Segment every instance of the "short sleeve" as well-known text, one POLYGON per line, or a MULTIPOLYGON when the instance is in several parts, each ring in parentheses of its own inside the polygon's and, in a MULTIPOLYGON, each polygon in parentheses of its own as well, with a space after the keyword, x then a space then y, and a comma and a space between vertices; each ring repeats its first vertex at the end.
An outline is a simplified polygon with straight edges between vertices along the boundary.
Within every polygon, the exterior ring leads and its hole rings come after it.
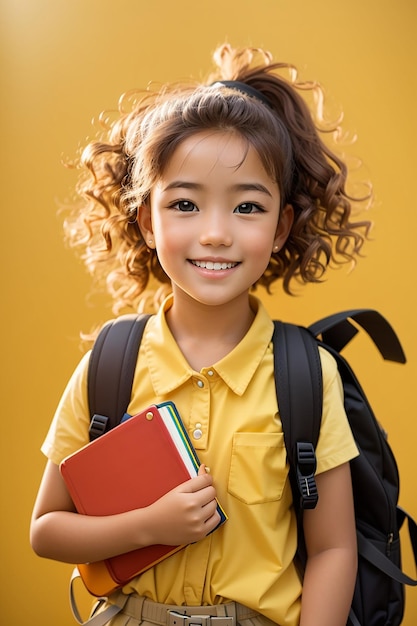
POLYGON ((325 349, 320 349, 323 377, 323 410, 320 434, 316 450, 317 464, 317 474, 326 471, 349 461, 358 455, 358 452, 344 408, 343 387, 335 359, 325 349))
POLYGON ((60 400, 46 437, 41 447, 41 451, 54 463, 59 464, 65 457, 79 449, 89 442, 89 416, 87 392, 87 375, 90 352, 87 352, 79 363, 69 381, 60 400))

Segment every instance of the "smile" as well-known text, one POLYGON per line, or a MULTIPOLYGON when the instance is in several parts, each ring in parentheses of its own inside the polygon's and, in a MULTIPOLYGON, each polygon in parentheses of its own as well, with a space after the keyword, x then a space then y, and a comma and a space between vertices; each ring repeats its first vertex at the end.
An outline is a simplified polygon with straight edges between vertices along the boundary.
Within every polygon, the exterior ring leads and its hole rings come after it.
POLYGON ((202 261, 191 261, 192 264, 198 267, 210 270, 216 271, 230 269, 238 265, 238 263, 232 262, 222 262, 202 261))

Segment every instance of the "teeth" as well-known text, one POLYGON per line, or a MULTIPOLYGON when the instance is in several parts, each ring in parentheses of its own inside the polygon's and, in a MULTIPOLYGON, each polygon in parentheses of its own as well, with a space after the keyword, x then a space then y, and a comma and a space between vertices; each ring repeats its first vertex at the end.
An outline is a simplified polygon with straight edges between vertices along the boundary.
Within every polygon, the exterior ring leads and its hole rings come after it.
POLYGON ((206 261, 208 262, 200 261, 193 261, 194 262, 192 263, 198 267, 204 268, 210 270, 223 270, 230 269, 236 266, 237 264, 238 263, 226 262, 216 262, 206 261))

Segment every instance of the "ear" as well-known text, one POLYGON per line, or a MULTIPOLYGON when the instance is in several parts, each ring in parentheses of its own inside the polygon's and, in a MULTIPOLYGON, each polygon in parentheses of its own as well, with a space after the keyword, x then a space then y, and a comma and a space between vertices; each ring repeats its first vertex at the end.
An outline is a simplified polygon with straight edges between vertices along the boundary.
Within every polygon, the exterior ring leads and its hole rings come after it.
POLYGON ((144 204, 139 207, 137 219, 139 228, 141 232, 143 238, 146 244, 150 248, 155 248, 154 238, 152 224, 151 213, 151 209, 148 204, 144 204))
POLYGON ((292 205, 288 204, 281 210, 273 244, 273 252, 276 253, 284 246, 287 239, 290 233, 293 224, 294 218, 294 211, 292 205))

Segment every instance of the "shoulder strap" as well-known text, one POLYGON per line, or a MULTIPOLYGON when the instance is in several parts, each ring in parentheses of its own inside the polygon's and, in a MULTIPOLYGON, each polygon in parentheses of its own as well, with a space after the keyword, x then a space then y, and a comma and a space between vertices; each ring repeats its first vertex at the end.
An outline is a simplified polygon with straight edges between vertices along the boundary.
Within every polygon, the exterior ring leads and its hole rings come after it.
POLYGON ((401 363, 406 363, 406 358, 404 352, 397 336, 391 325, 378 311, 370 309, 354 309, 340 312, 324 318, 308 327, 314 336, 321 335, 324 344, 331 345, 338 353, 343 349, 358 332, 357 327, 348 320, 352 320, 357 324, 363 328, 371 338, 385 360, 389 360, 401 363))
MULTIPOLYGON (((387 320, 377 311, 370 309, 351 309, 326 317, 311 325, 308 329, 287 323, 275 322, 274 339, 274 363, 278 402, 289 462, 298 477, 297 482, 302 483, 307 487, 311 478, 303 475, 301 459, 305 458, 304 472, 309 472, 311 468, 311 446, 304 445, 307 441, 315 447, 319 436, 322 408, 322 385, 321 366, 316 337, 321 336, 323 343, 339 352, 345 347, 358 332, 356 324, 363 328, 373 341, 384 359, 404 363, 406 359, 403 349, 395 332, 387 320)), ((317 497, 310 500, 302 496, 301 508, 314 507, 317 497)))
POLYGON ((300 494, 300 508, 315 508, 318 498, 314 475, 316 467, 315 449, 319 436, 322 411, 322 398, 323 390, 321 364, 317 342, 313 336, 307 329, 294 325, 276 321, 273 338, 275 380, 280 413, 289 464, 292 469, 292 479, 300 494))
POLYGON ((120 422, 126 412, 130 399, 134 374, 138 352, 144 329, 150 315, 123 315, 105 324, 101 330, 94 344, 90 359, 88 373, 88 397, 91 420, 90 427, 90 440, 94 439, 115 426, 120 422))

